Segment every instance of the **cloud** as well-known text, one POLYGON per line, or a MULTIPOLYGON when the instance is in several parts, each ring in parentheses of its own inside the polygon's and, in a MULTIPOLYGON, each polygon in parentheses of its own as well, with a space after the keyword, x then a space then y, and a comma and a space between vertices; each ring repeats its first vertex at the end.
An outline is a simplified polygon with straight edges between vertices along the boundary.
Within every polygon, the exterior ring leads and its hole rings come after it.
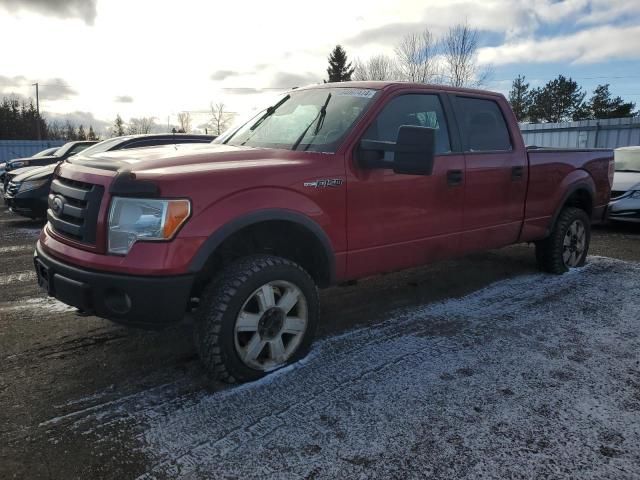
POLYGON ((408 33, 418 32, 427 27, 437 37, 443 35, 449 27, 467 20, 471 26, 481 31, 501 34, 507 41, 534 38, 537 31, 549 26, 560 26, 564 23, 570 26, 581 25, 604 25, 625 18, 637 24, 637 16, 640 12, 640 2, 628 0, 538 0, 534 2, 527 0, 497 0, 481 2, 475 2, 467 0, 451 0, 445 3, 428 5, 421 11, 416 11, 415 20, 383 24, 364 29, 352 36, 345 39, 343 43, 352 49, 369 45, 394 46, 408 33))
POLYGON ((251 95, 256 94, 263 93, 264 90, 259 88, 245 87, 231 87, 227 88, 221 88, 227 93, 237 95, 251 95))
POLYGON ((33 11, 41 14, 54 16, 65 19, 70 18, 79 18, 89 25, 93 25, 97 14, 96 4, 98 0, 0 0, 0 6, 2 6, 10 12, 15 12, 24 10, 33 11))
POLYGON ((71 87, 65 83, 63 79, 59 78, 54 78, 41 83, 39 90, 40 98, 52 101, 69 99, 67 98, 77 95, 77 92, 71 87))
POLYGON ((640 43, 640 26, 622 27, 604 26, 584 30, 568 35, 511 42, 495 47, 488 47, 479 49, 479 62, 483 64, 501 65, 515 63, 570 62, 576 64, 603 62, 620 59, 640 59, 640 51, 637 47, 640 43))
POLYGON ((133 103, 134 100, 132 96, 126 95, 122 95, 120 96, 116 96, 113 100, 117 103, 133 103))
POLYGON ((399 22, 397 23, 392 23, 361 31, 361 32, 345 41, 344 43, 348 45, 358 45, 375 44, 384 45, 395 44, 405 35, 419 31, 424 29, 427 25, 422 23, 410 22, 399 22))
POLYGON ((0 75, 0 89, 12 88, 28 86, 30 83, 26 77, 22 76, 17 76, 11 77, 0 75))
POLYGON ((49 122, 57 122, 64 123, 68 120, 75 127, 82 125, 88 131, 89 126, 93 126, 95 132, 104 138, 107 127, 111 125, 111 122, 98 119, 94 117, 92 112, 75 111, 73 112, 63 114, 59 113, 45 112, 44 115, 45 119, 49 122))
POLYGON ((308 72, 300 74, 299 73, 283 72, 279 72, 274 75, 271 84, 272 88, 281 88, 286 89, 295 87, 299 87, 313 83, 321 82, 322 80, 318 75, 308 72))
MULTIPOLYGON (((45 99, 49 101, 64 100, 76 95, 78 93, 61 78, 53 78, 39 82, 39 95, 41 99, 45 99)), ((35 92, 34 81, 29 79, 22 75, 10 77, 0 75, 0 93, 4 94, 13 93, 20 90, 21 95, 25 93, 29 96, 35 98, 35 92)))
POLYGON ((226 79, 227 78, 240 75, 240 73, 236 71, 228 70, 219 70, 210 75, 210 79, 214 81, 221 81, 226 79))

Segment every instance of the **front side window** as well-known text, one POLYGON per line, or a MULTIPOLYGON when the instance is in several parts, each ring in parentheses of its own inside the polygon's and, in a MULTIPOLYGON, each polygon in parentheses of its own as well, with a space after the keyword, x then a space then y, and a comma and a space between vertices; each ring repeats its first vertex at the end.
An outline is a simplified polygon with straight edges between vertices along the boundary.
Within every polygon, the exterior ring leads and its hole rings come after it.
POLYGON ((499 106, 495 101, 468 97, 456 97, 454 104, 463 142, 466 150, 471 152, 494 151, 511 151, 512 147, 506 122, 499 106))
POLYGON ((269 108, 263 110, 238 128, 228 132, 217 138, 213 143, 221 143, 238 146, 324 152, 335 152, 346 135, 371 103, 377 91, 369 89, 337 88, 323 88, 294 91, 282 97, 269 108))
MULTIPOLYGON (((398 131, 401 126, 418 126, 436 129, 436 153, 447 153, 451 151, 450 140, 446 121, 439 97, 433 94, 408 94, 396 97, 389 101, 364 134, 363 139, 391 142, 396 142, 398 131)), ((387 152, 385 156, 394 154, 387 152)))

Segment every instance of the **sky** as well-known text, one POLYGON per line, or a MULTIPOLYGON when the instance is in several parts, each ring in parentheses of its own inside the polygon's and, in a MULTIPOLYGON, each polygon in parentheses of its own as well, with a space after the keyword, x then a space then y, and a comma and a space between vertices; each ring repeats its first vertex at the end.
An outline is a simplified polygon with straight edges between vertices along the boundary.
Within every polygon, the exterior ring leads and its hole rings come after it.
POLYGON ((394 47, 407 34, 428 28, 439 37, 452 25, 465 21, 480 31, 479 65, 492 71, 485 88, 507 94, 514 77, 522 73, 534 88, 561 74, 575 78, 590 95, 596 85, 609 82, 612 93, 640 105, 640 0, 386 0, 309 2, 288 0, 226 2, 205 0, 0 0, 0 96, 12 94, 35 97, 34 82, 40 83, 40 109, 50 118, 68 118, 103 131, 119 113, 126 121, 132 117, 154 117, 157 124, 175 124, 178 112, 191 111, 195 127, 206 124, 211 103, 223 102, 229 111, 241 113, 267 101, 281 90, 325 80, 328 54, 337 43, 343 45, 350 59, 365 59, 380 53, 393 54, 394 47))

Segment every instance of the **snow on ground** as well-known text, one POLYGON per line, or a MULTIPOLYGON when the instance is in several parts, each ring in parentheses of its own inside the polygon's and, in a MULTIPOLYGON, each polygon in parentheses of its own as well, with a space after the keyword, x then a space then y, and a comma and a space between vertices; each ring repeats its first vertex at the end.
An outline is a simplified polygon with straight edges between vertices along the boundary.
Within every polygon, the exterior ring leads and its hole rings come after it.
MULTIPOLYGON (((35 310, 44 313, 59 313, 75 311, 76 309, 57 300, 55 298, 42 296, 43 297, 28 298, 15 301, 4 302, 0 302, 0 311, 4 314, 15 311, 29 310, 31 311, 35 310)), ((19 280, 21 273, 16 276, 9 275, 5 276, 0 276, 0 285, 8 284, 17 281, 25 281, 35 279, 35 271, 32 275, 26 275, 22 274, 28 280, 19 280), (14 277, 12 281, 2 282, 11 277, 14 277)), ((46 321, 46 317, 43 319, 46 321)))
POLYGON ((383 324, 319 341, 308 358, 261 381, 213 393, 183 394, 179 382, 85 408, 79 401, 77 410, 43 423, 41 428, 66 425, 85 434, 111 436, 116 432, 134 431, 141 452, 148 458, 148 470, 141 478, 426 478, 636 478, 640 477, 640 265, 591 256, 589 266, 563 276, 530 275, 502 281, 466 297, 400 311, 383 324))

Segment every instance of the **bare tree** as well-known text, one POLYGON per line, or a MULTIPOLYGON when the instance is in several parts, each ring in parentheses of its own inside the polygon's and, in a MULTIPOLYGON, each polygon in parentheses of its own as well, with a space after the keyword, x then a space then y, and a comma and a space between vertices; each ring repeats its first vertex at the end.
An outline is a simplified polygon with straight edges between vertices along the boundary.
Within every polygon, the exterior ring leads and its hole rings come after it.
POLYGON ((420 33, 412 33, 405 36, 399 45, 395 48, 396 60, 399 75, 402 80, 421 83, 428 83, 438 81, 440 76, 439 67, 437 59, 438 55, 437 43, 427 27, 420 33))
POLYGON ((128 124, 127 130, 127 134, 131 135, 136 134, 148 134, 152 132, 155 127, 155 123, 153 117, 143 117, 139 118, 131 118, 128 124))
POLYGON ((355 68, 352 79, 364 81, 369 80, 375 81, 396 80, 399 76, 396 65, 393 59, 384 54, 380 54, 372 57, 365 62, 356 59, 355 64, 355 68))
POLYGON ((445 75, 448 81, 452 86, 459 87, 473 87, 482 86, 486 81, 490 74, 490 69, 486 69, 482 70, 478 65, 477 61, 478 39, 478 30, 465 23, 451 27, 442 41, 442 49, 444 60, 445 75))
POLYGON ((211 119, 210 123, 212 128, 212 134, 219 135, 223 133, 230 125, 234 117, 233 113, 229 112, 225 110, 225 104, 221 102, 215 104, 212 102, 210 106, 211 110, 211 119))
POLYGON ((191 131, 192 120, 191 116, 189 112, 180 112, 178 115, 178 120, 180 131, 184 133, 190 133, 191 131))

